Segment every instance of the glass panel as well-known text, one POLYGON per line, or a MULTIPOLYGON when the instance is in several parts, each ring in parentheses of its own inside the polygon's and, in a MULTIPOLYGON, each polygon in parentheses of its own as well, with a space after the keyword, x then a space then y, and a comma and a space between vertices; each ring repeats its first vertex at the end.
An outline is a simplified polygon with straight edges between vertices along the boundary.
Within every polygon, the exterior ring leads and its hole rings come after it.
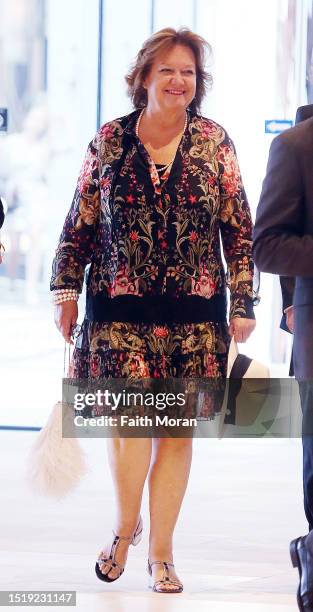
POLYGON ((124 78, 130 66, 146 38, 151 34, 151 0, 132 0, 132 2, 124 2, 124 0, 106 0, 104 4, 103 19, 103 42, 102 65, 102 108, 101 117, 102 122, 125 115, 132 110, 130 101, 126 92, 126 84, 124 78), (136 26, 129 24, 134 24, 134 17, 136 26))
POLYGON ((60 379, 63 369, 63 341, 53 324, 53 310, 50 303, 49 282, 52 258, 66 213, 70 205, 83 155, 88 143, 96 129, 98 50, 98 0, 0 0, 0 107, 8 107, 9 129, 7 133, 0 133, 0 194, 5 198, 8 208, 2 232, 2 240, 6 248, 4 261, 0 268, 1 377, 6 383, 1 402, 0 424, 41 425, 54 402, 60 399, 60 379))
POLYGON ((307 18, 306 28, 307 34, 306 59, 306 83, 307 101, 309 104, 313 104, 313 0, 307 0, 307 13, 305 17, 307 18))
POLYGON ((153 23, 153 28, 155 32, 163 28, 172 27, 176 29, 183 26, 186 26, 192 29, 194 28, 194 21, 197 2, 196 0, 181 0, 178 2, 170 2, 167 0, 154 0, 153 23))

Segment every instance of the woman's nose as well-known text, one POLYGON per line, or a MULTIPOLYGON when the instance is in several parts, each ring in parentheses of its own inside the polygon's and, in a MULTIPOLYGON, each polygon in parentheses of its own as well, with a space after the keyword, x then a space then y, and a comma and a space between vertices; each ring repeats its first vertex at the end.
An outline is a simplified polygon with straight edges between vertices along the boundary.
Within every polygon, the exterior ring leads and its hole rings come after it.
POLYGON ((176 84, 177 85, 184 84, 184 78, 180 71, 178 71, 172 74, 172 82, 176 84))

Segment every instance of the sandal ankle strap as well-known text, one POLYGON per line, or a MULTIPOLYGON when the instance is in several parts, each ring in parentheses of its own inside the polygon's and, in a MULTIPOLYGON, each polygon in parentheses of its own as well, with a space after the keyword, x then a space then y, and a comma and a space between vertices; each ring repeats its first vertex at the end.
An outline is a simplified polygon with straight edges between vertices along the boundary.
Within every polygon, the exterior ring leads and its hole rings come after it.
POLYGON ((166 573, 168 566, 173 567, 174 569, 174 564, 170 562, 166 561, 158 561, 158 560, 150 562, 149 558, 148 561, 148 571, 152 576, 152 566, 155 564, 159 564, 163 566, 164 573, 166 573))
POLYGON ((129 536, 123 536, 119 535, 112 529, 114 536, 120 540, 128 541, 128 540, 132 541, 134 538, 135 537, 142 533, 142 518, 140 514, 139 520, 135 529, 133 533, 129 536))
POLYGON ((164 564, 174 567, 174 564, 170 562, 166 561, 158 561, 158 560, 150 562, 148 559, 148 566, 149 564, 151 568, 153 566, 151 565, 158 564, 164 564))
POLYGON ((112 528, 113 535, 120 540, 124 540, 127 541, 132 539, 133 538, 133 534, 132 536, 124 536, 118 535, 112 528))

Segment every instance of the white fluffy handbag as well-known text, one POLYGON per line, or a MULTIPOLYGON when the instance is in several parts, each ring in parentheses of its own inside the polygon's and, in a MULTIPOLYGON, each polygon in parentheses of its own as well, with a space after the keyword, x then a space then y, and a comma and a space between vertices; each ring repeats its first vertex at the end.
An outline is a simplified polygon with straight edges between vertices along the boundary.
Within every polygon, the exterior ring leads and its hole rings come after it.
POLYGON ((60 498, 67 494, 77 486, 81 479, 88 471, 84 452, 74 433, 73 422, 73 407, 65 403, 57 402, 54 406, 45 426, 39 432, 29 454, 27 470, 28 481, 33 491, 51 497, 60 498), (63 428, 73 433, 73 437, 63 437, 63 428))

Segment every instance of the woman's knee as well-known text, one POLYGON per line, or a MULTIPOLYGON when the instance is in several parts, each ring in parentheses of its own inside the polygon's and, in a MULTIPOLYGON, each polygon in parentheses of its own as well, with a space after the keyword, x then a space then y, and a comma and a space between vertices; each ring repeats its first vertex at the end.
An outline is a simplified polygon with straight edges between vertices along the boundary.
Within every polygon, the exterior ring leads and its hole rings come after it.
POLYGON ((123 438, 118 437, 114 438, 109 438, 107 441, 107 446, 109 454, 140 454, 151 449, 151 439, 141 438, 123 438))

